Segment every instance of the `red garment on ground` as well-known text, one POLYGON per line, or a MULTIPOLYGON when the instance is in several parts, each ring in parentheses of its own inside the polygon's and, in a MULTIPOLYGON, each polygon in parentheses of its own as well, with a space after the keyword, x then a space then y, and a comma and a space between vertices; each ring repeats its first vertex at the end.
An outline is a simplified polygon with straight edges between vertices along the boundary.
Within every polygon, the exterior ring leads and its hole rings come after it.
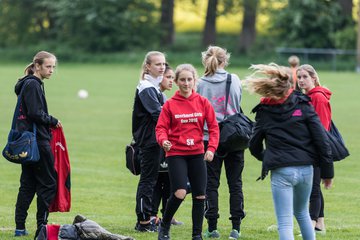
POLYGON ((47 240, 58 240, 58 236, 60 227, 61 226, 56 224, 52 224, 50 225, 46 225, 47 235, 47 240))
POLYGON ((50 143, 54 157, 54 163, 55 169, 57 173, 57 193, 52 203, 49 208, 49 212, 69 212, 71 205, 71 194, 70 189, 71 185, 70 180, 70 165, 67 147, 65 137, 62 128, 51 128, 52 138, 50 143))

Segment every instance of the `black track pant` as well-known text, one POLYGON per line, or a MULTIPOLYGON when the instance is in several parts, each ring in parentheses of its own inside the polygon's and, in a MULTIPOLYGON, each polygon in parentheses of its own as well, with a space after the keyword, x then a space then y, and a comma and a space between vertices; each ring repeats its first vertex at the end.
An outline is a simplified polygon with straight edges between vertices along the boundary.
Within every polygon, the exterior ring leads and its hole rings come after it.
POLYGON ((57 178, 54 166, 54 157, 49 143, 38 143, 40 155, 40 159, 37 163, 29 165, 22 165, 22 171, 20 179, 20 186, 16 204, 15 217, 16 229, 24 229, 29 207, 34 197, 35 193, 37 194, 37 212, 36 217, 37 221, 37 225, 39 228, 42 224, 46 224, 49 212, 48 208, 56 194, 57 188, 57 178))
MULTIPOLYGON (((232 229, 240 230, 241 220, 245 217, 243 192, 242 185, 242 174, 244 166, 244 151, 239 151, 235 152, 229 153, 226 157, 222 158, 215 156, 212 162, 207 162, 207 187, 206 191, 207 197, 207 208, 204 216, 208 219, 209 231, 214 231, 217 227, 217 220, 219 217, 219 204, 218 200, 219 196, 218 190, 220 186, 220 181, 223 163, 224 163, 228 188, 229 188, 230 219, 232 222, 232 229)), ((206 148, 208 143, 204 142, 206 148)))
POLYGON ((168 172, 159 172, 157 182, 154 189, 152 207, 152 216, 157 216, 160 204, 161 203, 162 204, 161 213, 163 214, 165 210, 166 204, 170 196, 170 181, 168 172))
POLYGON ((140 179, 138 185, 136 199, 136 207, 137 221, 146 221, 150 220, 150 217, 152 213, 152 201, 154 189, 155 185, 157 181, 160 162, 160 146, 154 145, 153 147, 145 148, 140 148, 141 168, 140 179))

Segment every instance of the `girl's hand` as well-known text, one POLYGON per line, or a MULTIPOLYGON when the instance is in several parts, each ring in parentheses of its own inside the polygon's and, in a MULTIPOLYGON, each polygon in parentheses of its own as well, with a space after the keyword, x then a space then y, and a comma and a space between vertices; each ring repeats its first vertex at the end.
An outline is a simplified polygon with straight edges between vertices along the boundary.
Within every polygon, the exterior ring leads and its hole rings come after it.
POLYGON ((333 183, 333 179, 322 179, 322 181, 324 185, 325 189, 330 189, 331 188, 333 183))
POLYGON ((62 125, 59 119, 56 125, 56 128, 62 128, 62 125))
POLYGON ((204 160, 210 162, 212 161, 214 157, 214 153, 210 151, 206 151, 206 153, 204 155, 204 160))
POLYGON ((163 148, 166 152, 170 150, 172 146, 171 142, 168 140, 164 140, 163 143, 162 148, 163 146, 163 148))

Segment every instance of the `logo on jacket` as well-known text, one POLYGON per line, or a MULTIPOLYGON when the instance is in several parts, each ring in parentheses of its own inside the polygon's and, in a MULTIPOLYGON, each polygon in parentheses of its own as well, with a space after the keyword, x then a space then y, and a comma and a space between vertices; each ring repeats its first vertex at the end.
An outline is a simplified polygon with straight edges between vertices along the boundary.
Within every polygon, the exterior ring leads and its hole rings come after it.
POLYGON ((302 116, 302 111, 300 109, 296 109, 293 113, 292 116, 302 116))
POLYGON ((192 146, 196 144, 194 144, 194 139, 187 139, 186 141, 188 146, 192 146))

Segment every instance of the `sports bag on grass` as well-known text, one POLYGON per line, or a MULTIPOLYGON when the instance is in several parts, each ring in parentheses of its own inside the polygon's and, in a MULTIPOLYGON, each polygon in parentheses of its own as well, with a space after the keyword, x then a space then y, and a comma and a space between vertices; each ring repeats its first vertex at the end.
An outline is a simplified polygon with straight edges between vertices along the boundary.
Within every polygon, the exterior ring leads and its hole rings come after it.
POLYGON ((29 131, 18 131, 16 128, 16 120, 19 116, 19 111, 23 89, 22 89, 18 97, 17 104, 15 108, 11 129, 9 133, 7 143, 4 148, 2 152, 3 157, 11 162, 19 164, 30 164, 38 161, 40 158, 39 152, 36 139, 36 126, 33 122, 33 132, 29 131))
POLYGON ((326 131, 327 134, 330 141, 330 145, 332 152, 332 157, 333 161, 339 161, 345 158, 350 155, 347 148, 346 149, 345 143, 340 133, 332 120, 331 119, 330 131, 326 131))
POLYGON ((140 165, 139 150, 138 146, 134 140, 132 140, 132 142, 128 145, 127 145, 125 149, 126 159, 126 166, 132 174, 137 175, 141 174, 140 173, 140 165))
MULTIPOLYGON (((249 142, 252 132, 253 125, 253 121, 248 118, 243 112, 240 107, 240 113, 235 114, 230 116, 225 115, 223 121, 219 123, 220 134, 219 145, 217 152, 218 156, 223 155, 227 153, 241 150, 245 150, 248 146, 249 142)), ((229 96, 231 81, 231 76, 229 73, 227 77, 226 88, 226 98, 225 109, 227 109, 228 100, 229 96)))

